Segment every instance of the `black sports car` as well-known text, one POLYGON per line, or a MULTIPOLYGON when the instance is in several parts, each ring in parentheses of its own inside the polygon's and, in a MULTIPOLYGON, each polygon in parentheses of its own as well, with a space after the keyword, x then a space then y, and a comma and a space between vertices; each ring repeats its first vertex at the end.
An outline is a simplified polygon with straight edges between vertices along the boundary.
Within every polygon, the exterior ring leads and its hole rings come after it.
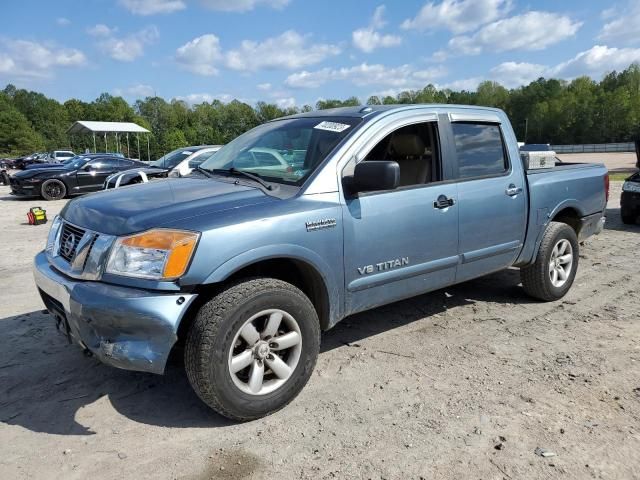
POLYGON ((69 195, 81 194, 101 190, 106 178, 113 173, 147 165, 143 162, 115 156, 101 156, 95 157, 88 155, 76 157, 73 161, 56 168, 32 169, 16 173, 10 178, 11 194, 22 196, 40 196, 47 200, 57 200, 69 195))
POLYGON ((624 224, 634 224, 640 215, 640 172, 637 172, 626 179, 622 187, 621 204, 621 216, 624 224))

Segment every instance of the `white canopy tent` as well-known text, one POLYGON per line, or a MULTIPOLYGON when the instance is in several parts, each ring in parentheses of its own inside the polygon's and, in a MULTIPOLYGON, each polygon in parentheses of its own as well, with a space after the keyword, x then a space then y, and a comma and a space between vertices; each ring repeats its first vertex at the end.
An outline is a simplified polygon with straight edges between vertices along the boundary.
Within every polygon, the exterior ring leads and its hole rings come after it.
MULTIPOLYGON (((114 133, 116 151, 121 153, 121 139, 122 135, 126 135, 127 156, 130 157, 129 138, 129 134, 133 132, 136 136, 138 156, 141 160, 139 133, 149 134, 150 131, 132 122, 114 122, 92 121, 77 121, 66 131, 70 136, 77 134, 91 134, 93 138, 94 154, 97 150, 96 145, 96 134, 100 135, 104 135, 105 151, 108 151, 108 144, 107 133, 114 133)), ((150 159, 150 152, 149 137, 147 134, 147 155, 149 161, 150 159)))

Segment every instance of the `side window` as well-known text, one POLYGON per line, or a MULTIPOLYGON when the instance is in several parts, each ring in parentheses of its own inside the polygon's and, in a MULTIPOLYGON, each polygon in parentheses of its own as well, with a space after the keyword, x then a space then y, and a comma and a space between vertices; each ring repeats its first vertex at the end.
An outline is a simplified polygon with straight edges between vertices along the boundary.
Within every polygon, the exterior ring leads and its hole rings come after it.
POLYGON ((92 167, 97 171, 105 172, 106 171, 111 171, 117 169, 119 163, 117 159, 103 158, 96 161, 92 162, 92 167))
POLYGON ((470 178, 491 175, 500 175, 508 170, 508 162, 499 125, 491 124, 465 123, 452 123, 459 170, 459 178, 470 178))
POLYGON ((400 187, 405 187, 426 184, 441 180, 440 158, 438 144, 438 132, 436 122, 426 122, 406 126, 395 130, 384 138, 370 150, 364 160, 387 160, 396 161, 400 167, 400 187))

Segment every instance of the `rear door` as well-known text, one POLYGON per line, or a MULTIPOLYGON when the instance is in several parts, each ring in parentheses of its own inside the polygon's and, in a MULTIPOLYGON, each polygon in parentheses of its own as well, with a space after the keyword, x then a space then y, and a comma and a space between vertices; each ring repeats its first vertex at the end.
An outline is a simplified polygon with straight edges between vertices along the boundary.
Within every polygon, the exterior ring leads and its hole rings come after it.
POLYGON ((456 278, 457 282, 465 280, 508 267, 516 260, 524 242, 526 225, 526 195, 522 168, 519 157, 511 158, 505 140, 505 133, 497 116, 495 121, 455 115, 450 123, 451 147, 455 154, 454 172, 458 183, 459 246, 460 262, 456 278))

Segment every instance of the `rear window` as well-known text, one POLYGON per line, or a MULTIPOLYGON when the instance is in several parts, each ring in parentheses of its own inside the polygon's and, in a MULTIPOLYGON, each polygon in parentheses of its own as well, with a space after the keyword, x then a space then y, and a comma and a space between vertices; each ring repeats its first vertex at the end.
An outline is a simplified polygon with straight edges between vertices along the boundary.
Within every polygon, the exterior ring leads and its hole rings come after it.
POLYGON ((456 149, 460 178, 469 178, 501 174, 508 170, 508 163, 499 126, 492 124, 460 123, 453 123, 452 126, 456 149))

